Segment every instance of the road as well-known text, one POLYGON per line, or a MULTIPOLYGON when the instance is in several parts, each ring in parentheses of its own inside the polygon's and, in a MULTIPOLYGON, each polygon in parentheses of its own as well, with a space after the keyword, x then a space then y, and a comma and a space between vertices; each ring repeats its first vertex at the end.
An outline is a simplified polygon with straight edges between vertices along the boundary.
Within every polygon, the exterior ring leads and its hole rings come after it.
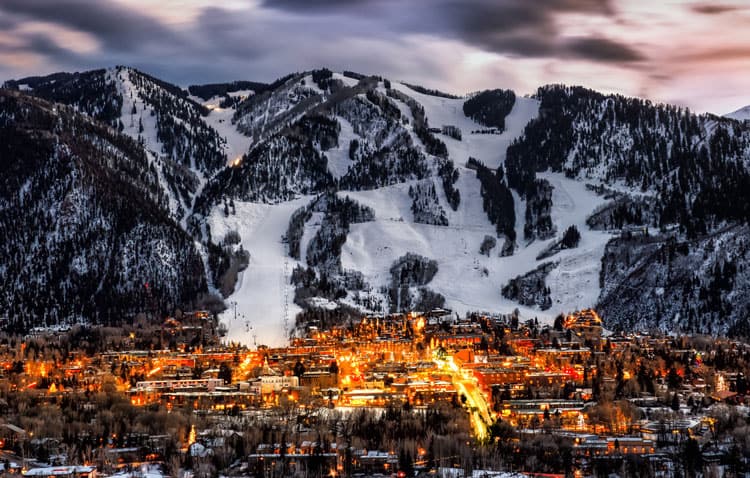
POLYGON ((462 395, 466 397, 465 405, 469 412, 471 424, 477 439, 482 440, 488 437, 488 429, 494 420, 490 411, 489 405, 484 395, 474 382, 472 377, 468 377, 464 375, 459 367, 454 362, 452 357, 449 357, 444 360, 435 358, 435 362, 441 370, 450 374, 452 382, 460 396, 462 395))

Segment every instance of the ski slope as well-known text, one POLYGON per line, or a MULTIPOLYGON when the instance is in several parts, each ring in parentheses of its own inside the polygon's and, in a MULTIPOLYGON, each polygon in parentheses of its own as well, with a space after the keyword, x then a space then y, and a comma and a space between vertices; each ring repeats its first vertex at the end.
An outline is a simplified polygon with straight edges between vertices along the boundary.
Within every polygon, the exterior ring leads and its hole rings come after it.
MULTIPOLYGON (((527 246, 521 245, 513 256, 498 257, 499 246, 487 257, 479 254, 479 247, 485 235, 495 235, 495 228, 490 224, 481 208, 473 207, 462 216, 462 221, 452 223, 447 227, 412 223, 407 183, 376 190, 342 193, 375 210, 376 221, 353 225, 342 252, 343 268, 360 270, 373 288, 389 283, 389 269, 395 260, 408 252, 416 253, 438 261, 439 271, 427 287, 446 297, 446 306, 461 314, 470 311, 509 312, 518 307, 522 316, 550 320, 559 313, 593 305, 599 294, 598 276, 603 249, 610 236, 605 233, 589 230, 585 224, 586 217, 605 201, 587 189, 584 184, 555 173, 540 174, 554 185, 552 217, 559 233, 572 224, 576 224, 582 237, 578 248, 561 252, 549 260, 537 261, 536 256, 553 240, 533 242, 527 246), (502 297, 500 290, 510 279, 534 269, 537 265, 550 260, 561 261, 546 280, 553 298, 553 307, 547 311, 521 306, 502 297)), ((523 228, 523 215, 519 215, 517 228, 523 228)), ((461 189, 462 197, 469 192, 461 189)))
MULTIPOLYGON (((214 97, 202 104, 209 109, 209 114, 205 118, 206 123, 212 127, 227 141, 224 150, 227 157, 227 164, 231 163, 246 153, 249 149, 252 143, 252 138, 246 136, 240 132, 232 122, 232 117, 235 111, 233 108, 222 108, 220 104, 222 97, 214 97)), ((252 93, 248 91, 232 93, 232 97, 244 92, 246 96, 252 93)))
POLYGON ((302 310, 293 303, 294 289, 289 285, 291 273, 298 262, 287 256, 282 237, 286 232, 291 215, 296 209, 310 202, 309 197, 274 205, 235 201, 236 214, 225 217, 220 208, 215 208, 208 220, 214 241, 220 242, 229 231, 235 230, 240 233, 242 247, 250 253, 249 265, 239 276, 234 292, 226 300, 228 309, 220 315, 220 321, 226 325, 228 330, 225 340, 250 345, 282 346, 286 344, 289 336, 285 326, 293 327, 296 314, 302 310))
POLYGON ((456 126, 462 130, 462 140, 458 141, 447 135, 436 135, 446 144, 450 157, 457 166, 464 166, 470 156, 477 158, 490 168, 495 168, 499 165, 504 163, 506 151, 511 142, 522 134, 524 128, 530 120, 538 115, 539 101, 531 98, 517 97, 512 110, 506 118, 506 130, 501 134, 471 134, 471 131, 488 128, 465 116, 463 112, 463 105, 465 98, 454 99, 421 94, 400 83, 393 83, 392 87, 413 98, 423 105, 430 126, 439 128, 445 125, 456 126))
MULTIPOLYGON (((554 240, 523 242, 525 204, 514 192, 518 246, 513 256, 499 257, 502 238, 489 257, 479 254, 479 248, 485 236, 497 236, 484 211, 476 173, 464 166, 469 157, 475 157, 493 169, 504 163, 507 146, 523 133, 524 126, 538 115, 538 100, 519 97, 506 120, 506 130, 501 134, 470 134, 474 130, 486 129, 463 114, 463 99, 450 99, 421 94, 395 82, 394 87, 422 103, 431 126, 455 125, 463 130, 462 142, 439 133, 460 173, 457 184, 462 200, 456 212, 449 207, 439 179, 433 178, 439 201, 449 219, 449 227, 414 223, 408 192, 411 182, 365 191, 339 191, 341 197, 348 196, 375 211, 375 221, 351 225, 341 256, 342 268, 361 271, 375 296, 390 280, 389 269, 395 260, 410 251, 438 261, 439 272, 426 287, 445 296, 447 307, 461 314, 472 311, 508 313, 517 308, 523 317, 551 321, 557 314, 594 305, 599 294, 599 274, 602 253, 610 235, 588 229, 585 220, 604 200, 586 188, 584 183, 553 173, 538 174, 554 186, 552 216, 559 235, 574 223, 582 234, 579 248, 561 252, 549 259, 537 261, 536 256, 554 240), (524 307, 501 296, 501 289, 511 279, 529 271, 549 260, 559 263, 547 278, 553 302, 552 309, 542 311, 535 307, 524 307)), ((240 276, 234 292, 227 300, 228 308, 220 317, 229 329, 227 340, 247 344, 283 345, 291 332, 284 325, 292 326, 296 315, 301 309, 293 303, 293 288, 289 283, 291 272, 298 262, 288 257, 281 236, 285 233, 292 213, 312 199, 306 197, 275 205, 235 202, 238 214, 225 217, 222 208, 216 208, 209 219, 213 239, 218 242, 231 230, 239 231, 242 245, 251 255, 249 266, 240 276)), ((349 141, 357 136, 348 122, 338 117, 341 128, 339 146, 325 152, 333 177, 342 177, 351 163, 348 154, 349 141)), ((315 213, 305 226, 300 246, 301 257, 304 264, 308 245, 319 229, 322 213, 315 213)), ((249 147, 249 137, 238 138, 220 129, 235 151, 249 147)), ((208 117, 214 126, 223 112, 214 110, 208 117)), ((395 101, 406 117, 411 119, 411 113, 404 103, 395 101)), ((326 308, 336 307, 335 303, 325 303, 326 308)), ((220 127, 230 127, 225 120, 220 127)))

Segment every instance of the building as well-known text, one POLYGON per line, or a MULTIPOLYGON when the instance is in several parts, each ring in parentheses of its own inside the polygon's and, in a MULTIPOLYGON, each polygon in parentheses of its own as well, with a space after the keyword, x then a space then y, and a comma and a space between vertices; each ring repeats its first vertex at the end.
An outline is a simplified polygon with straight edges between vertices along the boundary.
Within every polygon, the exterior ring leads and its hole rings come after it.
POLYGON ((303 373, 299 378, 299 386, 308 387, 312 390, 331 388, 338 386, 338 374, 334 374, 327 370, 312 370, 303 373))
POLYGON ((251 385, 251 390, 260 395, 269 395, 273 393, 278 393, 285 389, 287 389, 299 386, 299 378, 295 376, 271 375, 264 375, 251 385))
POLYGON ((597 340, 601 338, 602 332, 602 321, 594 309, 585 309, 576 313, 568 315, 563 322, 563 327, 571 331, 581 337, 588 340, 597 340))

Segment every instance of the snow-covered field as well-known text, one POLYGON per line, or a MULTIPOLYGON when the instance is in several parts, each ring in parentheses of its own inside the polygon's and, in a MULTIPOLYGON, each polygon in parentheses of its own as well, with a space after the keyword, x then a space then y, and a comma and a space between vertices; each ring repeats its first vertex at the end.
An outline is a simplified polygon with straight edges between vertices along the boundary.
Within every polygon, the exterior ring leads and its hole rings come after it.
POLYGON ((586 189, 584 183, 566 178, 563 174, 541 173, 536 176, 547 180, 554 186, 552 218, 557 228, 559 237, 570 225, 575 225, 581 234, 581 240, 578 248, 561 252, 551 259, 561 261, 550 273, 546 282, 553 300, 553 306, 549 311, 566 312, 594 305, 599 295, 599 274, 601 267, 601 260, 606 244, 612 237, 609 233, 589 230, 585 222, 587 217, 600 205, 606 202, 603 198, 586 189))
MULTIPOLYGON (((141 138, 147 150, 149 161, 152 165, 163 151, 163 145, 157 135, 157 117, 153 114, 153 108, 147 105, 144 100, 139 97, 137 88, 130 79, 130 70, 124 69, 118 74, 116 69, 110 69, 108 73, 109 77, 115 80, 118 91, 123 99, 120 121, 124 125, 123 132, 133 138, 141 138)), ((161 168, 156 168, 160 183, 165 191, 170 191, 167 181, 161 168)), ((178 210, 179 202, 171 193, 169 199, 169 208, 173 213, 178 210)))
POLYGON ((310 197, 275 205, 240 202, 235 202, 236 214, 225 217, 220 208, 215 209, 209 220, 213 238, 219 242, 231 229, 239 232, 243 248, 250 253, 250 261, 247 269, 240 273, 234 292, 226 301, 229 307, 219 318, 229 328, 226 340, 250 345, 257 344, 276 346, 287 344, 288 334, 285 327, 285 319, 291 327, 297 314, 301 310, 293 302, 294 289, 289 285, 290 275, 297 262, 287 256, 286 246, 282 241, 282 235, 286 232, 291 214, 298 208, 308 203, 310 197), (235 302, 237 316, 235 320, 235 302))

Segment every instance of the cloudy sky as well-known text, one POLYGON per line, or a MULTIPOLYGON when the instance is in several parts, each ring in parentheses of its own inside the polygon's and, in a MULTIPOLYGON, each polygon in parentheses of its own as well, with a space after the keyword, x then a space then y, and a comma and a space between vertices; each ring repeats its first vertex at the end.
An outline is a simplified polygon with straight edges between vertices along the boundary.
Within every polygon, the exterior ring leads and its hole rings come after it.
POLYGON ((523 95, 546 83, 580 84, 604 91, 624 93, 688 106, 696 110, 725 113, 750 103, 750 3, 746 0, 686 1, 676 0, 111 0, 0 0, 0 80, 64 70, 83 70, 126 63, 180 85, 241 79, 269 81, 287 73, 325 66, 337 70, 348 69, 418 83, 458 94, 493 87, 512 88, 523 95))

